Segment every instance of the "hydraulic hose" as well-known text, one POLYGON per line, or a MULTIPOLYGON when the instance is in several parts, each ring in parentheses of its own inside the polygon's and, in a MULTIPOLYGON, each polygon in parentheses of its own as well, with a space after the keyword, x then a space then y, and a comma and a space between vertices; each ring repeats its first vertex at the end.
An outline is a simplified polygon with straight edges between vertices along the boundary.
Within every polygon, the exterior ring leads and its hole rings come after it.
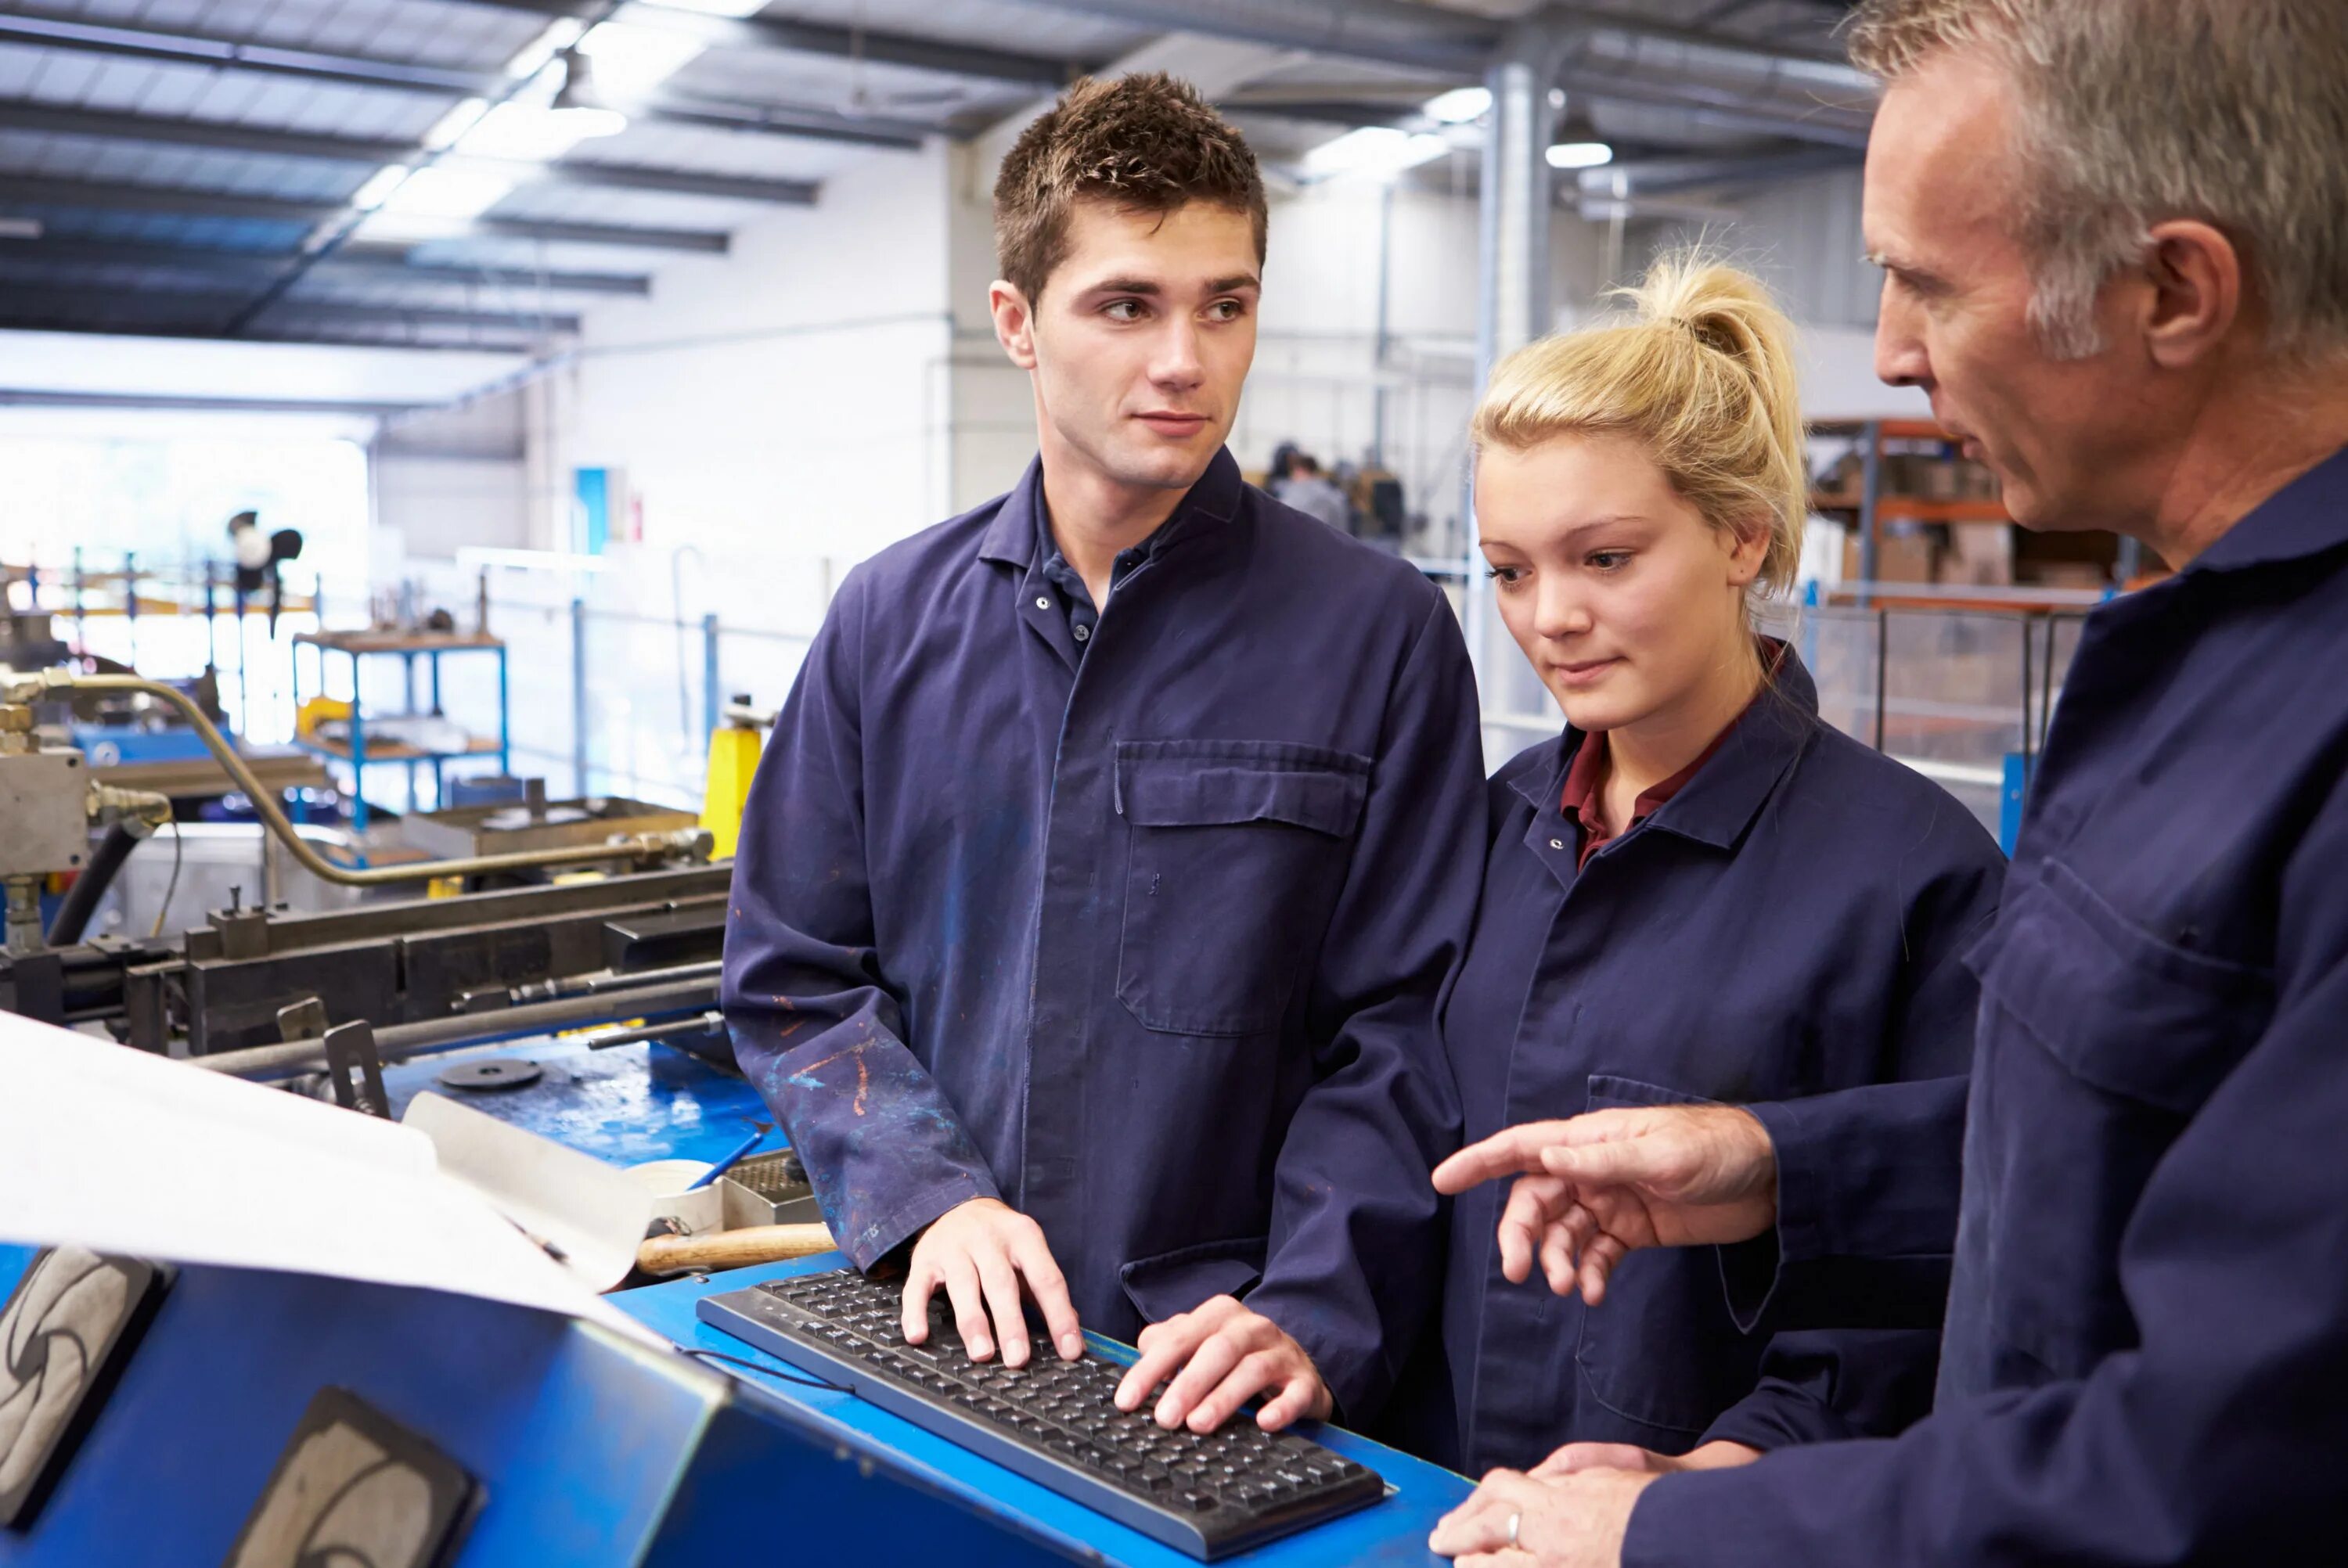
POLYGON ((17 679, 0 689, 0 701, 33 702, 52 691, 118 692, 145 694, 177 708, 238 787, 251 799, 254 811, 296 861, 322 881, 343 886, 366 887, 535 867, 650 858, 695 849, 705 853, 711 839, 705 829, 616 836, 609 842, 359 869, 336 866, 295 832, 278 803, 197 703, 173 687, 133 676, 81 674, 54 668, 17 679))
POLYGON ((66 896, 44 939, 50 948, 69 947, 80 941, 93 913, 132 850, 147 836, 147 825, 141 820, 118 821, 108 827, 89 861, 66 896))

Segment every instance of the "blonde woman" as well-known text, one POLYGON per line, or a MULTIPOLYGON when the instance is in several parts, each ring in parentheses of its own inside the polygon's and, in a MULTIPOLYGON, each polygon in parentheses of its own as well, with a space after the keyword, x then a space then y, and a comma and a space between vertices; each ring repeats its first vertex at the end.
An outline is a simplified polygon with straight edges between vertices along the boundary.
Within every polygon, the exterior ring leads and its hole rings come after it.
MULTIPOLYGON (((1756 635, 1750 603, 1791 583, 1807 497, 1790 327, 1760 284, 1729 267, 1683 258, 1661 264, 1631 298, 1629 319, 1532 344, 1499 367, 1473 424, 1481 543, 1504 621, 1567 718, 1565 733, 1515 757, 1489 783, 1492 823, 1480 913, 1441 1020, 1472 1146, 1437 1170, 1437 1185, 1457 1194, 1443 1317, 1457 1446, 1426 1445, 1466 1470, 1592 1464, 1664 1470, 1741 1461, 1776 1447, 1904 1425, 1928 1406, 1945 1258, 1920 1259, 1911 1329, 1862 1334, 1781 1332, 1824 1281, 1777 1270, 1774 1238, 1727 1249, 1637 1252, 1581 1296, 1572 1215, 1537 1159, 1545 1123, 1600 1107, 1718 1102, 1831 1118, 1877 1085, 1961 1079, 1967 1070, 1977 990, 1960 957, 1993 912, 2003 862, 1964 808, 1930 781, 1820 723, 1811 677, 1788 646, 1756 635)), ((1913 1158, 1957 1160, 1954 1143, 1918 1147, 1913 1158)))

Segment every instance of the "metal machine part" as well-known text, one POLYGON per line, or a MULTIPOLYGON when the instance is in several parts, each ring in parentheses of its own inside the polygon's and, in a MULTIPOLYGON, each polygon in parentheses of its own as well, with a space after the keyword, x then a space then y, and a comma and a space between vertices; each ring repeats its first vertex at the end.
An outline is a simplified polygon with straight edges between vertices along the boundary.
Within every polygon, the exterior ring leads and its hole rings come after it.
POLYGON ((536 1061, 516 1058, 493 1058, 451 1064, 437 1074, 437 1081, 444 1087, 465 1092, 500 1091, 521 1088, 541 1081, 544 1071, 536 1061))
MULTIPOLYGON (((537 1035, 628 1017, 660 1017, 707 1009, 716 999, 716 979, 667 982, 596 997, 511 1009, 501 1013, 468 1015, 386 1028, 376 1037, 380 1061, 390 1061, 429 1051, 537 1035)), ((313 1036, 197 1058, 198 1064, 216 1071, 247 1076, 283 1076, 307 1071, 332 1058, 329 1040, 313 1036)))
POLYGON ((417 850, 449 858, 606 844, 614 835, 642 835, 693 830, 697 826, 697 814, 620 797, 598 797, 549 803, 543 799, 541 781, 531 780, 541 790, 535 802, 458 808, 409 816, 400 825, 406 842, 417 850))
POLYGON ((170 686, 132 676, 79 674, 65 670, 49 670, 0 682, 0 697, 11 702, 29 702, 58 692, 142 692, 178 709, 241 789, 250 797, 255 812, 304 868, 325 882, 355 886, 401 885, 444 877, 473 876, 548 866, 623 863, 708 854, 710 836, 698 829, 623 836, 605 843, 550 847, 520 852, 362 868, 335 866, 302 840, 273 795, 194 701, 170 686))
POLYGON ((51 872, 78 869, 89 853, 88 777, 81 753, 67 750, 28 750, 0 753, 0 822, 7 825, 0 836, 0 876, 45 876, 51 872))
POLYGON ((80 867, 89 849, 85 801, 87 778, 78 752, 40 749, 34 732, 35 715, 28 704, 0 703, 0 821, 8 830, 0 835, 0 882, 5 882, 5 943, 9 949, 32 952, 43 945, 38 878, 51 871, 80 867))
MULTIPOLYGON (((428 1025, 427 1048, 498 1037, 521 1018, 550 1017, 546 1029, 648 1016, 640 1000, 646 987, 684 978, 694 989, 675 1010, 712 1006, 730 872, 721 866, 656 872, 602 880, 364 906, 335 913, 303 916, 242 907, 213 910, 205 925, 186 932, 183 950, 132 965, 123 976, 122 1012, 129 1044, 147 1050, 200 1058, 259 1047, 282 1048, 279 1009, 303 998, 320 998, 331 1024, 364 1019, 375 1027, 385 1061, 396 1060, 414 1028, 428 1025), (704 932, 691 966, 605 975, 608 927, 659 911, 692 916, 704 932), (585 978, 586 993, 543 1007, 516 1008, 520 988, 585 978)), ((305 1063, 324 1061, 322 1047, 305 1063)))
POLYGON ((493 801, 432 812, 401 822, 401 834, 410 845, 429 855, 508 855, 511 852, 608 842, 614 834, 674 834, 697 825, 697 814, 616 795, 592 795, 580 801, 547 801, 546 779, 523 779, 520 801, 493 801))

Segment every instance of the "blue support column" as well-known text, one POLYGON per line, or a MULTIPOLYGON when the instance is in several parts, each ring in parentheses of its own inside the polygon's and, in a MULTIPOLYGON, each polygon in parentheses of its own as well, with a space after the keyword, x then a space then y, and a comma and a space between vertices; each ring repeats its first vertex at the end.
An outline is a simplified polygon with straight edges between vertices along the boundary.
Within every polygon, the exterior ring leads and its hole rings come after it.
POLYGON ((139 611, 135 560, 135 552, 126 550, 123 557, 122 579, 124 600, 124 610, 130 666, 135 669, 139 665, 137 640, 139 611))
MULTIPOLYGON (((428 656, 432 714, 436 717, 445 717, 442 696, 440 651, 435 649, 428 656)), ((438 811, 445 807, 446 800, 443 766, 445 759, 436 754, 430 764, 433 784, 433 810, 438 811)))
MULTIPOLYGON (((416 655, 412 650, 402 653, 404 715, 411 720, 417 712, 416 692, 416 655)), ((407 810, 412 815, 418 810, 417 774, 417 758, 412 756, 407 760, 405 770, 407 810)), ((358 678, 357 661, 355 656, 354 662, 355 691, 358 678)))
POLYGON ((499 774, 505 777, 511 778, 508 651, 501 643, 497 650, 497 670, 499 736, 499 774))
POLYGON ((1872 585, 1879 570, 1879 510, 1882 480, 1881 423, 1870 420, 1861 426, 1864 445, 1861 507, 1859 518, 1859 561, 1861 583, 1856 602, 1863 609, 1873 603, 1872 585))
POLYGON ((2003 759, 2003 779, 2001 799, 1999 843, 2009 859, 2014 852, 2024 813, 2031 771, 2031 756, 2022 753, 2008 753, 2003 759))
POLYGON ((705 756, 719 725, 721 713, 719 653, 719 622, 716 614, 713 612, 704 616, 702 625, 704 646, 704 709, 705 727, 704 748, 705 756))
POLYGON ((587 794, 587 774, 589 755, 586 627, 586 610, 583 599, 574 598, 571 605, 574 735, 573 740, 574 796, 582 797, 587 794))
MULTIPOLYGON (((355 834, 362 840, 360 855, 363 864, 366 858, 363 840, 368 825, 369 806, 365 792, 366 745, 359 680, 359 660, 355 652, 351 656, 351 701, 349 719, 349 731, 353 780, 353 825, 355 834)), ((325 650, 321 648, 321 692, 326 684, 323 662, 325 650)))

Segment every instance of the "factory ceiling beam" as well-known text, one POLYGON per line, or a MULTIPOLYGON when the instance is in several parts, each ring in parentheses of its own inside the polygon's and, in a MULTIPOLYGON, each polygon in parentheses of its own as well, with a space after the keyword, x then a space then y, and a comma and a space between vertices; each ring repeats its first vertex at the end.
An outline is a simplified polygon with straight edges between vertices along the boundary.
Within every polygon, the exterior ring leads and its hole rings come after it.
MULTIPOLYGON (((612 20, 686 33, 717 47, 751 48, 862 61, 1013 86, 1056 90, 1090 67, 1090 63, 953 43, 932 38, 759 15, 734 19, 663 5, 636 3, 623 5, 612 20)), ((603 9, 597 0, 460 0, 465 4, 557 17, 596 18, 603 9)), ((1161 29, 1166 24, 1162 15, 1151 26, 1161 29)))
MULTIPOLYGON (((67 52, 231 69, 296 79, 460 98, 501 97, 512 85, 502 71, 465 71, 378 57, 282 47, 187 27, 167 32, 39 18, 0 16, 0 41, 67 52)), ((745 133, 833 141, 900 149, 918 149, 924 135, 942 133, 944 127, 843 115, 823 108, 708 98, 662 92, 626 106, 631 119, 745 133)))
MULTIPOLYGON (((441 264, 412 261, 404 248, 350 246, 317 264, 314 275, 345 281, 373 281, 437 286, 487 287, 533 292, 643 296, 650 293, 651 279, 641 275, 561 272, 441 264)), ((173 271, 190 274, 249 279, 263 279, 301 258, 298 251, 266 251, 112 241, 40 240, 0 239, 0 262, 60 265, 80 268, 122 266, 173 271)))
MULTIPOLYGON (((347 212, 348 202, 327 200, 306 201, 191 189, 0 174, 0 206, 129 213, 155 213, 198 218, 242 218, 308 225, 347 212)), ((559 221, 483 218, 456 226, 439 239, 458 240, 487 238, 711 254, 726 254, 731 241, 724 231, 648 228, 559 221)))
MULTIPOLYGON (((416 146, 407 141, 272 130, 178 117, 153 117, 12 102, 0 105, 0 128, 207 148, 255 154, 380 166, 410 161, 416 155, 416 146)), ((809 205, 817 199, 818 186, 808 181, 751 179, 566 160, 529 167, 530 180, 591 188, 623 189, 718 197, 788 205, 809 205)))
MULTIPOLYGON (((59 312, 82 319, 149 319, 217 333, 216 321, 243 309, 251 300, 246 291, 118 291, 11 282, 0 287, 0 308, 17 319, 59 312)), ((288 298, 271 304, 262 324, 265 331, 313 329, 322 331, 361 326, 435 327, 573 333, 579 330, 579 317, 570 313, 417 307, 288 298)))
POLYGON ((1648 197, 1713 188, 1765 184, 1818 173, 1860 168, 1862 158, 1850 150, 1824 147, 1806 147, 1725 155, 1619 160, 1604 167, 1581 170, 1575 180, 1582 196, 1592 199, 1648 197))
MULTIPOLYGON (((335 346, 528 354, 537 350, 537 342, 530 335, 491 337, 476 333, 454 339, 390 338, 360 331, 338 332, 330 328, 283 331, 265 327, 241 334, 252 341, 335 346)), ((0 299, 0 330, 6 331, 219 341, 222 335, 216 325, 195 325, 168 321, 96 323, 88 320, 61 321, 33 312, 13 311, 0 299)))
POLYGON ((412 403, 220 397, 141 394, 108 394, 11 389, 0 389, 0 406, 57 407, 217 412, 343 414, 385 418, 410 412, 422 405, 412 403))
POLYGON ((1691 125, 1737 134, 1781 137, 1851 150, 1864 150, 1869 135, 1867 123, 1823 110, 1802 112, 1696 96, 1685 91, 1609 76, 1600 72, 1568 69, 1560 73, 1555 83, 1569 94, 1599 104, 1610 103, 1665 110, 1684 116, 1691 125))
MULTIPOLYGON (((1562 63, 1569 90, 1673 107, 1673 97, 1713 113, 1715 125, 1741 115, 1751 128, 1791 131, 1803 123, 1815 124, 1808 138, 1844 146, 1855 122, 1861 136, 1877 91, 1871 81, 1828 49, 1759 41, 1653 22, 1631 14, 1583 5, 1551 5, 1527 18, 1574 43, 1562 63)), ((1183 16, 1184 31, 1268 44, 1322 55, 1437 72, 1457 85, 1479 79, 1509 36, 1500 24, 1486 18, 1395 0, 1219 0, 1183 16)), ((1022 5, 1160 27, 1168 25, 1164 8, 1151 0, 1014 0, 1022 5)))
POLYGON ((1156 0, 1015 0, 1022 6, 1077 15, 1156 31, 1169 29, 1379 64, 1433 69, 1464 80, 1477 80, 1505 35, 1500 25, 1486 17, 1396 0, 1221 0, 1185 8, 1178 18, 1156 0))

